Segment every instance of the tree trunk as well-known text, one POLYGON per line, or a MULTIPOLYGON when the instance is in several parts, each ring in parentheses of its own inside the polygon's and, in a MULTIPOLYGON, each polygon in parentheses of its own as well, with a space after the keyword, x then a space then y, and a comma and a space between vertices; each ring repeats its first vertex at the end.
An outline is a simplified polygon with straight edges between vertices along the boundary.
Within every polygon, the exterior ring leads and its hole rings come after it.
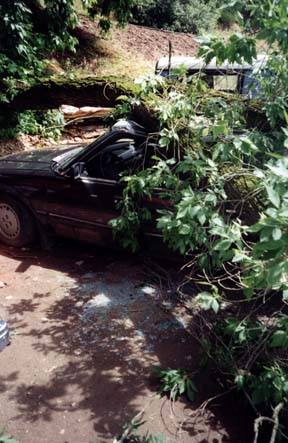
POLYGON ((87 77, 75 80, 59 78, 46 80, 27 89, 20 90, 12 102, 4 107, 14 110, 41 109, 52 109, 64 104, 80 107, 88 106, 114 107, 117 103, 117 98, 121 95, 126 95, 130 96, 136 93, 137 86, 131 82, 126 81, 115 77, 107 78, 87 77))

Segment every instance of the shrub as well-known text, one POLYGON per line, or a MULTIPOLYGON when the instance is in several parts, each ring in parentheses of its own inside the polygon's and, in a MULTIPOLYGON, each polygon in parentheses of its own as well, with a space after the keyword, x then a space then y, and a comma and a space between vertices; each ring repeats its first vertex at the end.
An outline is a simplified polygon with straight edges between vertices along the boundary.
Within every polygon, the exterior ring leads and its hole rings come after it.
POLYGON ((151 0, 147 0, 134 7, 132 11, 132 22, 148 26, 172 30, 172 31, 196 33, 203 31, 212 30, 216 26, 219 15, 217 2, 210 0, 172 0, 168 1, 164 0, 155 1, 151 0))
POLYGON ((2 130, 0 127, 0 138, 13 138, 20 134, 37 135, 47 138, 59 139, 65 122, 63 114, 59 110, 37 111, 28 110, 19 113, 13 112, 10 114, 9 124, 7 118, 2 124, 2 130))

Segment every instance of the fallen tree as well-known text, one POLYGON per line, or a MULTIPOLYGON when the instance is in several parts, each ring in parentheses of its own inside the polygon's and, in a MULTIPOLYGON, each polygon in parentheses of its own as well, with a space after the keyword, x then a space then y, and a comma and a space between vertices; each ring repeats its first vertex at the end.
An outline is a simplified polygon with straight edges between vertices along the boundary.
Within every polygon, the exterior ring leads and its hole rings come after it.
MULTIPOLYGON (((74 51, 78 41, 73 32, 79 21, 74 0, 41 1, 43 0, 19 0, 15 2, 0 2, 0 84, 5 87, 0 94, 0 102, 9 100, 19 80, 30 84, 46 72, 47 56, 62 53, 66 51, 74 51)), ((114 19, 123 25, 129 17, 132 0, 124 0, 119 3, 112 0, 99 1, 89 0, 82 0, 83 7, 93 16, 100 14, 99 26, 108 31, 110 24, 110 14, 114 13, 114 19)))
POLYGON ((90 106, 113 107, 118 103, 117 98, 122 95, 131 96, 137 93, 137 86, 127 80, 115 77, 92 77, 83 77, 75 79, 70 79, 61 77, 57 77, 40 81, 28 87, 19 85, 14 94, 14 99, 7 103, 0 104, 1 109, 7 109, 19 111, 37 109, 54 109, 64 104, 75 106, 90 106))

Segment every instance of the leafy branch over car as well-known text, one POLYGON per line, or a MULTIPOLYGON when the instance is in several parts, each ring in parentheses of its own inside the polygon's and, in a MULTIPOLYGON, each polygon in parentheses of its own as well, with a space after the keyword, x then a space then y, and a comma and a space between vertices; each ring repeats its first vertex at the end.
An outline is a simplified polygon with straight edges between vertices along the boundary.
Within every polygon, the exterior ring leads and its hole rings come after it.
MULTIPOLYGON (((130 197, 130 207, 123 206, 121 224, 128 230, 130 212, 137 213, 137 199, 133 185, 141 177, 141 195, 151 192, 152 177, 157 177, 157 182, 173 206, 158 212, 158 228, 169 246, 187 257, 187 281, 199 290, 204 284, 195 300, 205 312, 199 315, 203 347, 229 385, 233 383, 259 413, 271 414, 274 426, 270 441, 275 441, 277 432, 285 438, 285 415, 288 401, 287 332, 286 328, 288 291, 287 238, 288 209, 287 196, 288 165, 287 160, 288 88, 288 51, 287 4, 286 0, 266 1, 233 2, 229 7, 245 8, 245 17, 239 16, 246 34, 231 36, 227 41, 207 38, 199 52, 205 59, 201 75, 188 66, 188 73, 181 66, 165 78, 145 78, 142 82, 142 93, 137 100, 148 103, 159 123, 160 145, 168 160, 159 158, 152 168, 128 178, 126 192, 130 197), (215 67, 246 61, 251 65, 256 57, 257 40, 266 43, 267 53, 264 75, 252 72, 261 89, 261 100, 250 101, 243 97, 209 90, 209 69, 204 69, 213 61, 215 67), (209 311, 218 312, 219 319, 209 318, 209 311), (257 116, 249 111, 252 105, 258 110, 257 116), (279 417, 273 413, 279 411, 279 417)), ((168 70, 168 60, 161 69, 168 70)), ((199 323, 195 334, 199 339, 199 323)))

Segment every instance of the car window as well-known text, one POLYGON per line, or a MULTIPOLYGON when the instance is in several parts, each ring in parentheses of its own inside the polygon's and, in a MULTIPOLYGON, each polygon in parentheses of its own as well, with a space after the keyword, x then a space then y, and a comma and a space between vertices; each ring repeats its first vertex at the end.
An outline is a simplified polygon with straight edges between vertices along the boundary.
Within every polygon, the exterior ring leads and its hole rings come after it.
POLYGON ((257 73, 257 74, 252 70, 247 70, 244 74, 242 90, 242 95, 246 97, 253 98, 259 98, 263 97, 263 88, 260 81, 259 76, 265 77, 265 76, 269 75, 268 71, 262 71, 257 73))
POLYGON ((143 148, 137 144, 134 139, 121 136, 118 140, 102 149, 92 160, 86 164, 86 172, 89 177, 96 178, 102 178, 117 181, 125 171, 135 172, 143 162, 144 155, 143 154, 143 148))
POLYGON ((213 87, 215 90, 236 92, 237 91, 238 81, 238 77, 237 73, 232 75, 213 75, 213 87))
MULTIPOLYGON (((225 72, 221 73, 220 72, 215 74, 213 72, 205 71, 206 70, 201 71, 189 70, 187 74, 193 76, 202 74, 202 79, 206 82, 208 86, 216 90, 223 91, 236 92, 238 88, 238 80, 239 76, 238 73, 232 74, 226 74, 225 72)), ((179 76, 180 75, 176 75, 176 70, 170 74, 170 78, 176 81, 179 76)), ((169 70, 164 70, 159 74, 164 77, 169 77, 169 70)))

